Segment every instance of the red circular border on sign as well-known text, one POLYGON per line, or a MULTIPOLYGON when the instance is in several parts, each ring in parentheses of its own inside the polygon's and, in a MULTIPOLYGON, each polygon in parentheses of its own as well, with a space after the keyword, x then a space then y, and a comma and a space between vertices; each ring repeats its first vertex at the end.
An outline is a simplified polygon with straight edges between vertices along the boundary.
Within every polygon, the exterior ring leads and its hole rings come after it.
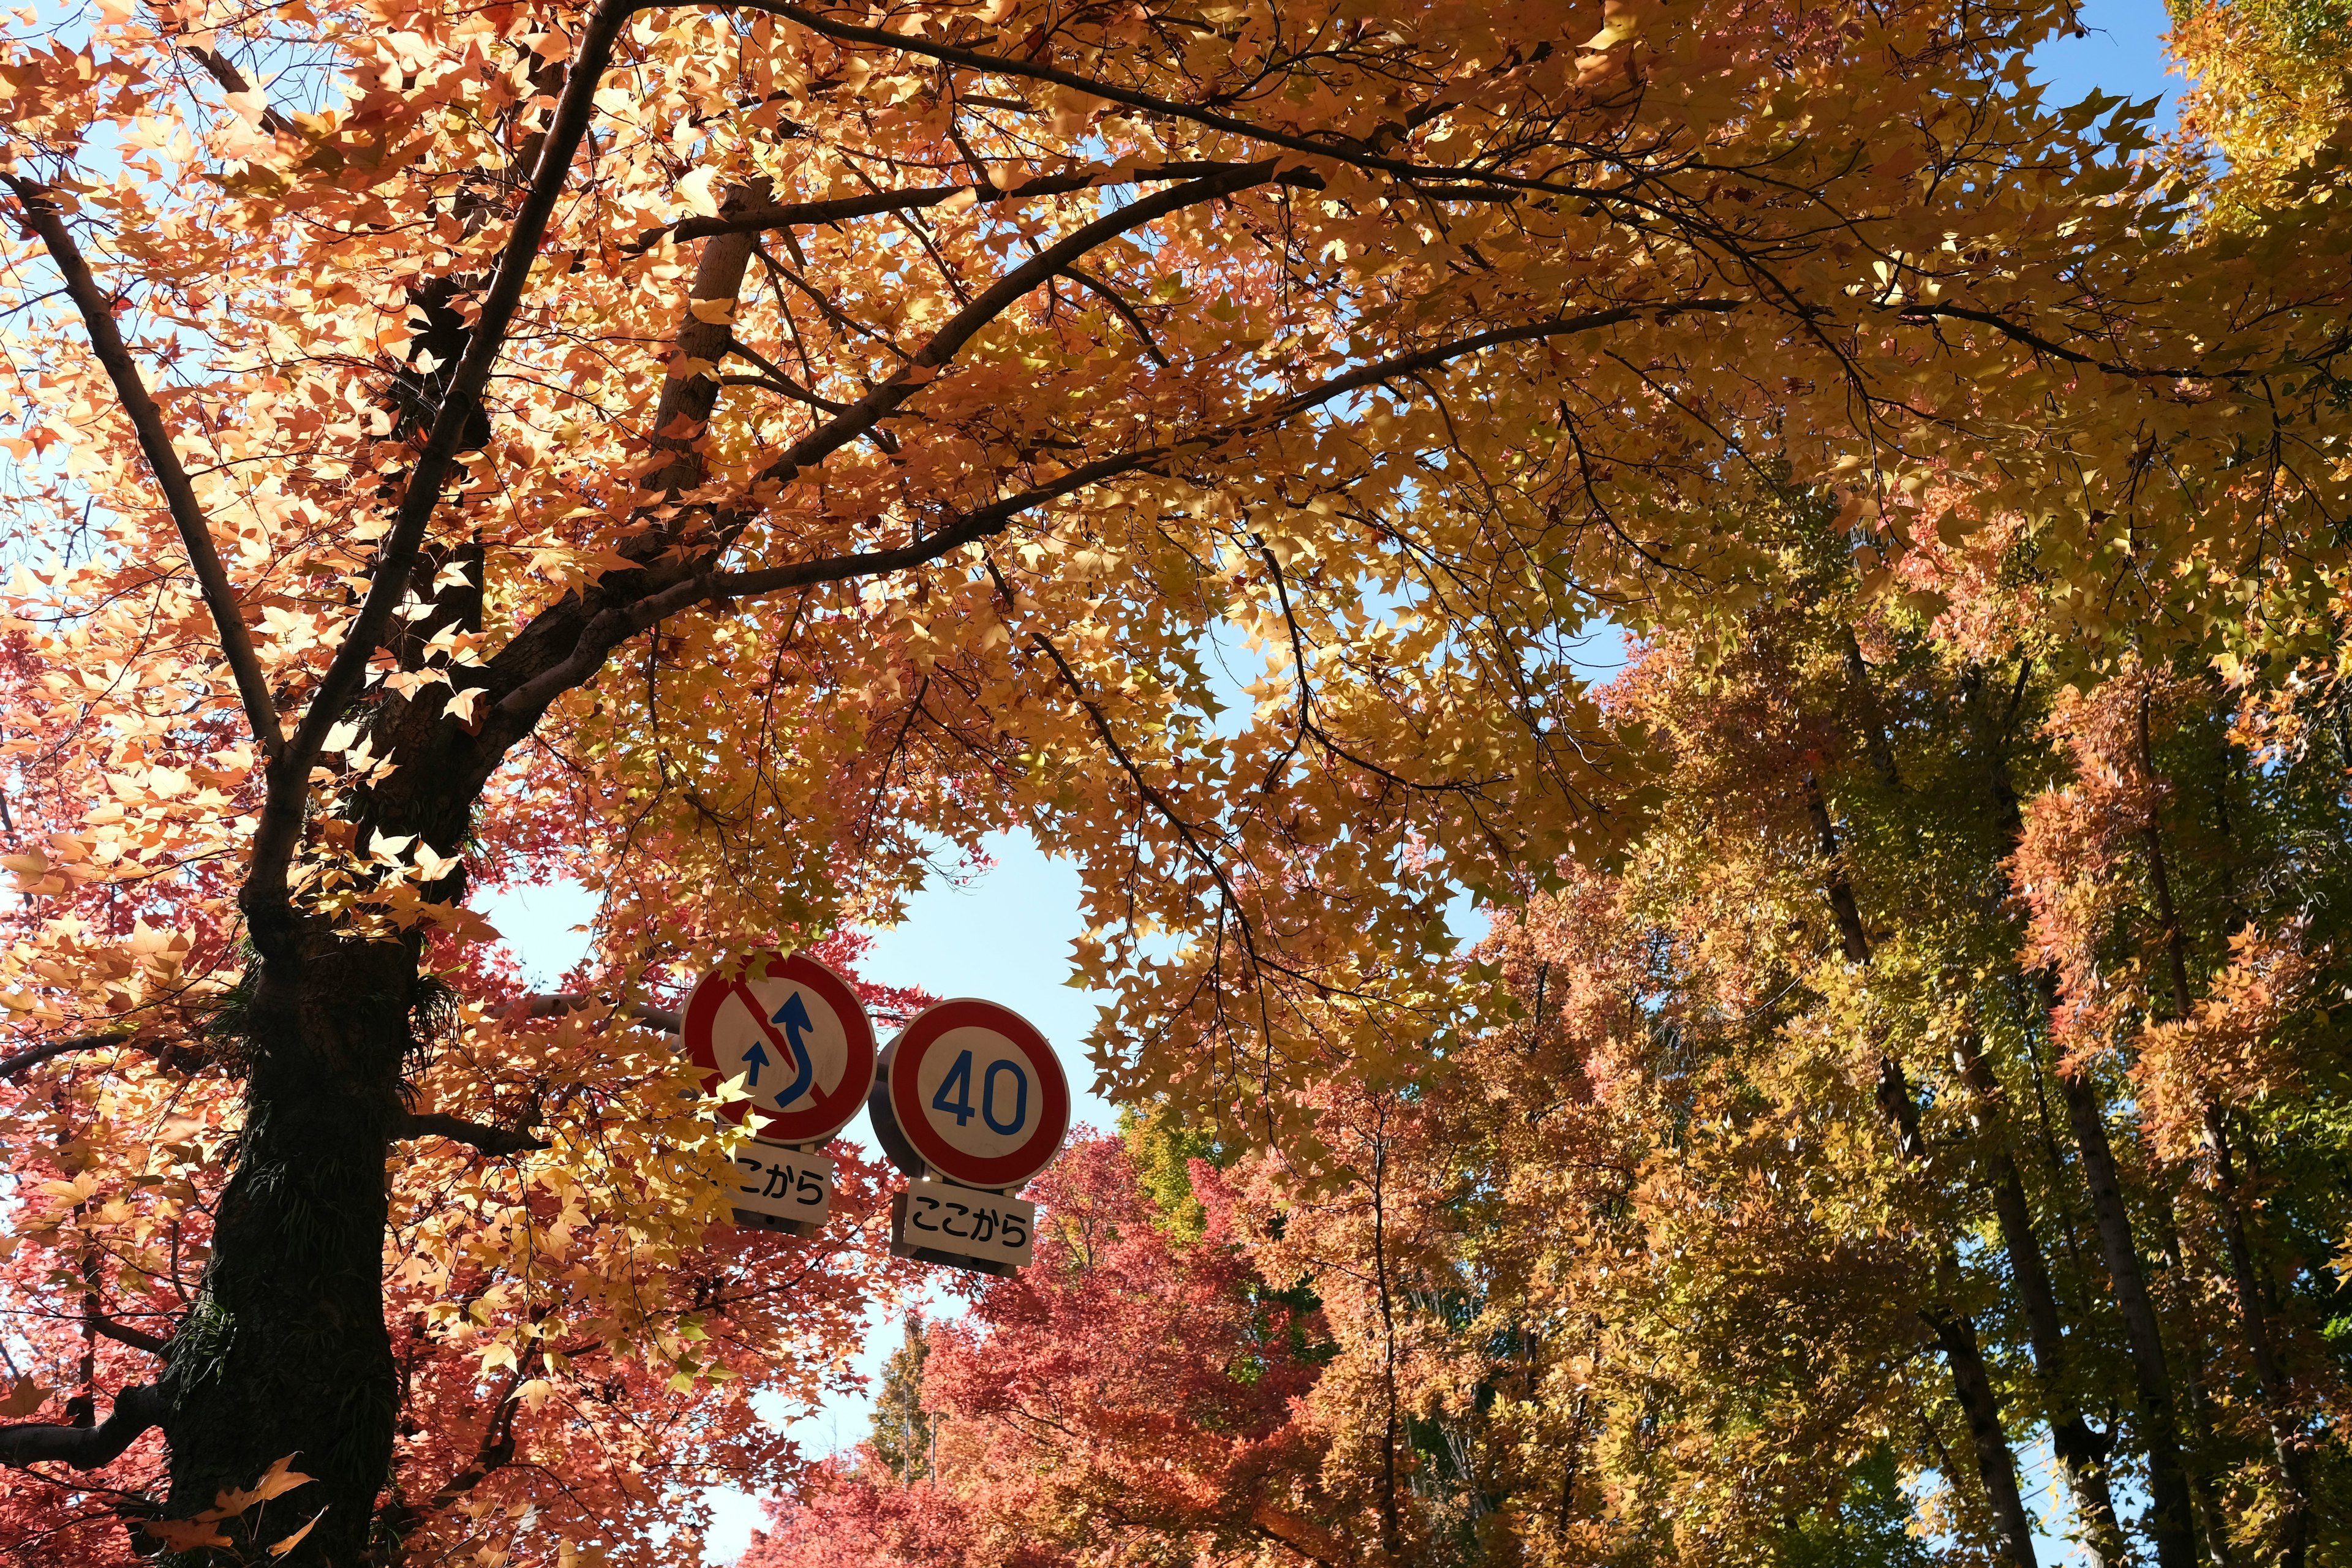
MULTIPOLYGON (((849 1058, 841 1079, 833 1089, 800 1110, 783 1114, 759 1108, 748 1100, 720 1105, 719 1113, 730 1121, 740 1122, 747 1111, 757 1111, 759 1133, 781 1143, 814 1142, 830 1139, 851 1121, 870 1092, 878 1053, 871 1020, 853 987, 832 969, 804 953, 769 956, 760 978, 783 978, 814 992, 844 1022, 849 1058)), ((680 1020, 680 1033, 691 1061, 711 1074, 728 1076, 717 1061, 710 1036, 713 1022, 734 981, 751 977, 756 958, 740 965, 726 964, 701 976, 688 994, 680 1020)))
POLYGON ((901 1135, 929 1168, 955 1182, 975 1187, 1011 1190, 1024 1184, 1047 1166, 1067 1135, 1071 1097, 1063 1066, 1040 1032, 1019 1014, 993 1002, 965 998, 937 1003, 912 1019, 893 1044, 887 1089, 892 1115, 901 1135), (922 1057, 950 1030, 969 1026, 997 1033, 1013 1044, 1038 1071, 1043 1112, 1036 1133, 1015 1152, 984 1159, 966 1155, 935 1135, 921 1107, 918 1078, 922 1057))

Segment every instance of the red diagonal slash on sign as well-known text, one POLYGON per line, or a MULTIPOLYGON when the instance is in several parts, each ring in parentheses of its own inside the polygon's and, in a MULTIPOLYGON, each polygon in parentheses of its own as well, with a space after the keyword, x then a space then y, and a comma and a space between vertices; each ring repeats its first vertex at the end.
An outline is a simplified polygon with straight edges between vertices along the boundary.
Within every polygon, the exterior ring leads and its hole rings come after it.
POLYGON ((740 1000, 771 1044, 776 1047, 782 1059, 792 1061, 796 1068, 795 1078, 784 1091, 779 1091, 773 1098, 773 1103, 781 1110, 810 1087, 814 1079, 814 1063, 806 1049, 779 1032, 761 1002, 744 980, 737 979, 730 984, 730 992, 740 1000))

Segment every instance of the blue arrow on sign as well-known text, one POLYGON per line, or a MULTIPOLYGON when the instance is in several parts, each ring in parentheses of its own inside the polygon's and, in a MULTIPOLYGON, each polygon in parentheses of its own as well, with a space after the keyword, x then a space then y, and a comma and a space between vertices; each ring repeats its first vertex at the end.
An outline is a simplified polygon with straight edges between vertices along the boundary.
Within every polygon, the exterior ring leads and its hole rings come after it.
POLYGON ((795 1075, 789 1085, 776 1092, 772 1100, 779 1108, 788 1105, 806 1090, 814 1079, 813 1059, 803 1040, 803 1032, 814 1032, 814 1024, 800 993, 794 989, 771 1020, 782 1026, 786 1032, 786 1042, 795 1068, 795 1075))
POLYGON ((769 1064, 769 1058, 762 1046, 755 1041, 751 1049, 740 1059, 750 1065, 749 1087, 756 1088, 761 1068, 769 1064))

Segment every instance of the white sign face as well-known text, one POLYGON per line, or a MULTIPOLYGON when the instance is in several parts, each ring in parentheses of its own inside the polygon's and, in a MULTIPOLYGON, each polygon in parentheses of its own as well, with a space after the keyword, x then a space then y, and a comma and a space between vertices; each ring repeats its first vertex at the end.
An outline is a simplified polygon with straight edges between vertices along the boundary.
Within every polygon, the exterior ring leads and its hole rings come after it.
POLYGON ((737 1224, 747 1228, 774 1229, 802 1235, 814 1233, 828 1218, 833 1173, 832 1161, 788 1146, 753 1139, 735 1154, 732 1199, 737 1224))
POLYGON ((1034 1086, 1035 1068, 1025 1053, 1003 1033, 983 1026, 970 1026, 945 1030, 917 1067, 914 1088, 933 1131, 972 1159, 992 1161, 1018 1153, 1034 1140, 1045 1097, 1034 1086))
POLYGON ((969 1187, 1012 1191, 1024 1184, 1049 1163, 1067 1131, 1070 1106, 1067 1081, 1050 1046, 1032 1025, 1002 1005, 970 998, 938 1003, 913 1019, 883 1054, 883 1078, 870 1101, 877 1135, 893 1160, 917 1177, 934 1173, 969 1187))
POLYGON ((690 1058, 719 1081, 740 1079, 750 1100, 731 1102, 730 1114, 739 1121, 747 1105, 762 1137, 780 1142, 814 1143, 828 1140, 851 1120, 870 1089, 877 1058, 872 1026, 854 990, 839 976, 804 954, 762 954, 725 963, 698 979, 683 1009, 681 1035, 690 1058))
POLYGON ((976 1267, 982 1271, 1003 1274, 1030 1263, 1033 1255, 1035 1205, 1024 1201, 935 1181, 918 1181, 894 1199, 891 1250, 895 1256, 976 1267))

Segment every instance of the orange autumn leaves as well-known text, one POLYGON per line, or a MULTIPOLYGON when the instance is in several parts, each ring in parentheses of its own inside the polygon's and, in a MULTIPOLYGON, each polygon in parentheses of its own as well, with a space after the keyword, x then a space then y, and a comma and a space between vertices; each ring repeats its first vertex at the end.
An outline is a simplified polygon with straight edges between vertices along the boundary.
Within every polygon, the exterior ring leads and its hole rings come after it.
MULTIPOLYGON (((205 1319, 214 1213, 267 1113, 243 1033, 283 920, 414 970, 343 1145, 387 1145, 384 1313, 398 1384, 367 1415, 388 1451, 297 1552, 369 1525, 447 1551, 656 1560, 702 1483, 781 1484, 798 1461, 751 1402, 819 1395, 866 1308, 906 1281, 871 1243, 877 1172, 844 1165, 863 1227, 796 1249, 710 1235, 723 1145, 646 1016, 716 952, 888 921, 930 870, 1022 829, 1081 868, 1080 978, 1110 998, 1093 1048, 1111 1090, 1276 1149, 1250 1170, 1266 1269, 1314 1276, 1334 1338, 1313 1465, 1265 1496, 1276 1552, 1402 1552, 1507 1529, 1538 1554, 1617 1551, 1626 1511, 1727 1556, 1832 1496, 1836 1458, 1937 1468, 1971 1521, 1963 1440, 1911 1309, 1977 1312, 2018 1433, 2042 1400, 1979 1253, 1982 1104, 1941 1067, 1978 1030, 2011 1102, 2047 1084, 2048 1010, 2011 984, 2029 946, 2061 967, 2064 1062, 2147 1123, 2126 1163, 2146 1214, 2192 1192, 2200 1126, 2294 1161, 2281 1108, 2312 1109, 2336 937, 2310 885, 2335 799, 2309 767, 2248 778, 2218 700, 2168 688, 2137 763, 2102 680, 2202 679, 2210 654, 2326 665, 2340 640, 2344 204, 2318 201, 2326 170, 2218 194, 2197 156, 2158 160, 2116 103, 2042 104, 2025 56, 2073 14, 2062 4, 1053 4, 678 6, 114 4, 0 26, 9 226, 0 237, 0 513, 13 541, 4 644, 8 1044, 5 1158, 27 1195, 7 1282, 62 1418, 101 1411, 205 1319), (471 893, 556 878, 602 899, 571 1004, 532 1004, 471 893), (1454 965, 1445 906, 1465 888, 1535 930, 1505 984, 1454 965), (1600 614, 1642 633, 1648 651, 1606 704, 1586 693, 1567 634, 1600 614), (1926 1144, 1888 1138, 1877 1089, 1914 1084, 1926 1144), (1831 1369, 1800 1398, 1792 1322, 1831 1369), (2173 872, 2173 913, 2158 909, 2150 825, 2173 872)), ((2252 1218, 2311 1389, 2333 1386, 2306 1338, 2326 1189, 2306 1172, 2252 1218)), ((1176 1481, 1102 1480, 1171 1516, 1230 1502, 1215 1442, 1158 1447, 1176 1481)), ((2242 1388, 2215 1394, 2212 1489, 2262 1484, 2231 1435, 2242 1388)), ((2167 1308, 2186 1365, 2230 1328, 2210 1289, 2167 1308)), ((2184 1202, 2175 1251, 2215 1282, 2209 1205, 2184 1202)), ((2058 1157, 2025 1184, 2045 1227, 2076 1211, 2058 1157)), ((61 1482, 11 1528, 64 1529, 61 1482)), ((144 1490, 164 1460, 150 1441, 114 1477, 144 1490)), ((2324 735, 2320 686, 2275 705, 2324 735)))

